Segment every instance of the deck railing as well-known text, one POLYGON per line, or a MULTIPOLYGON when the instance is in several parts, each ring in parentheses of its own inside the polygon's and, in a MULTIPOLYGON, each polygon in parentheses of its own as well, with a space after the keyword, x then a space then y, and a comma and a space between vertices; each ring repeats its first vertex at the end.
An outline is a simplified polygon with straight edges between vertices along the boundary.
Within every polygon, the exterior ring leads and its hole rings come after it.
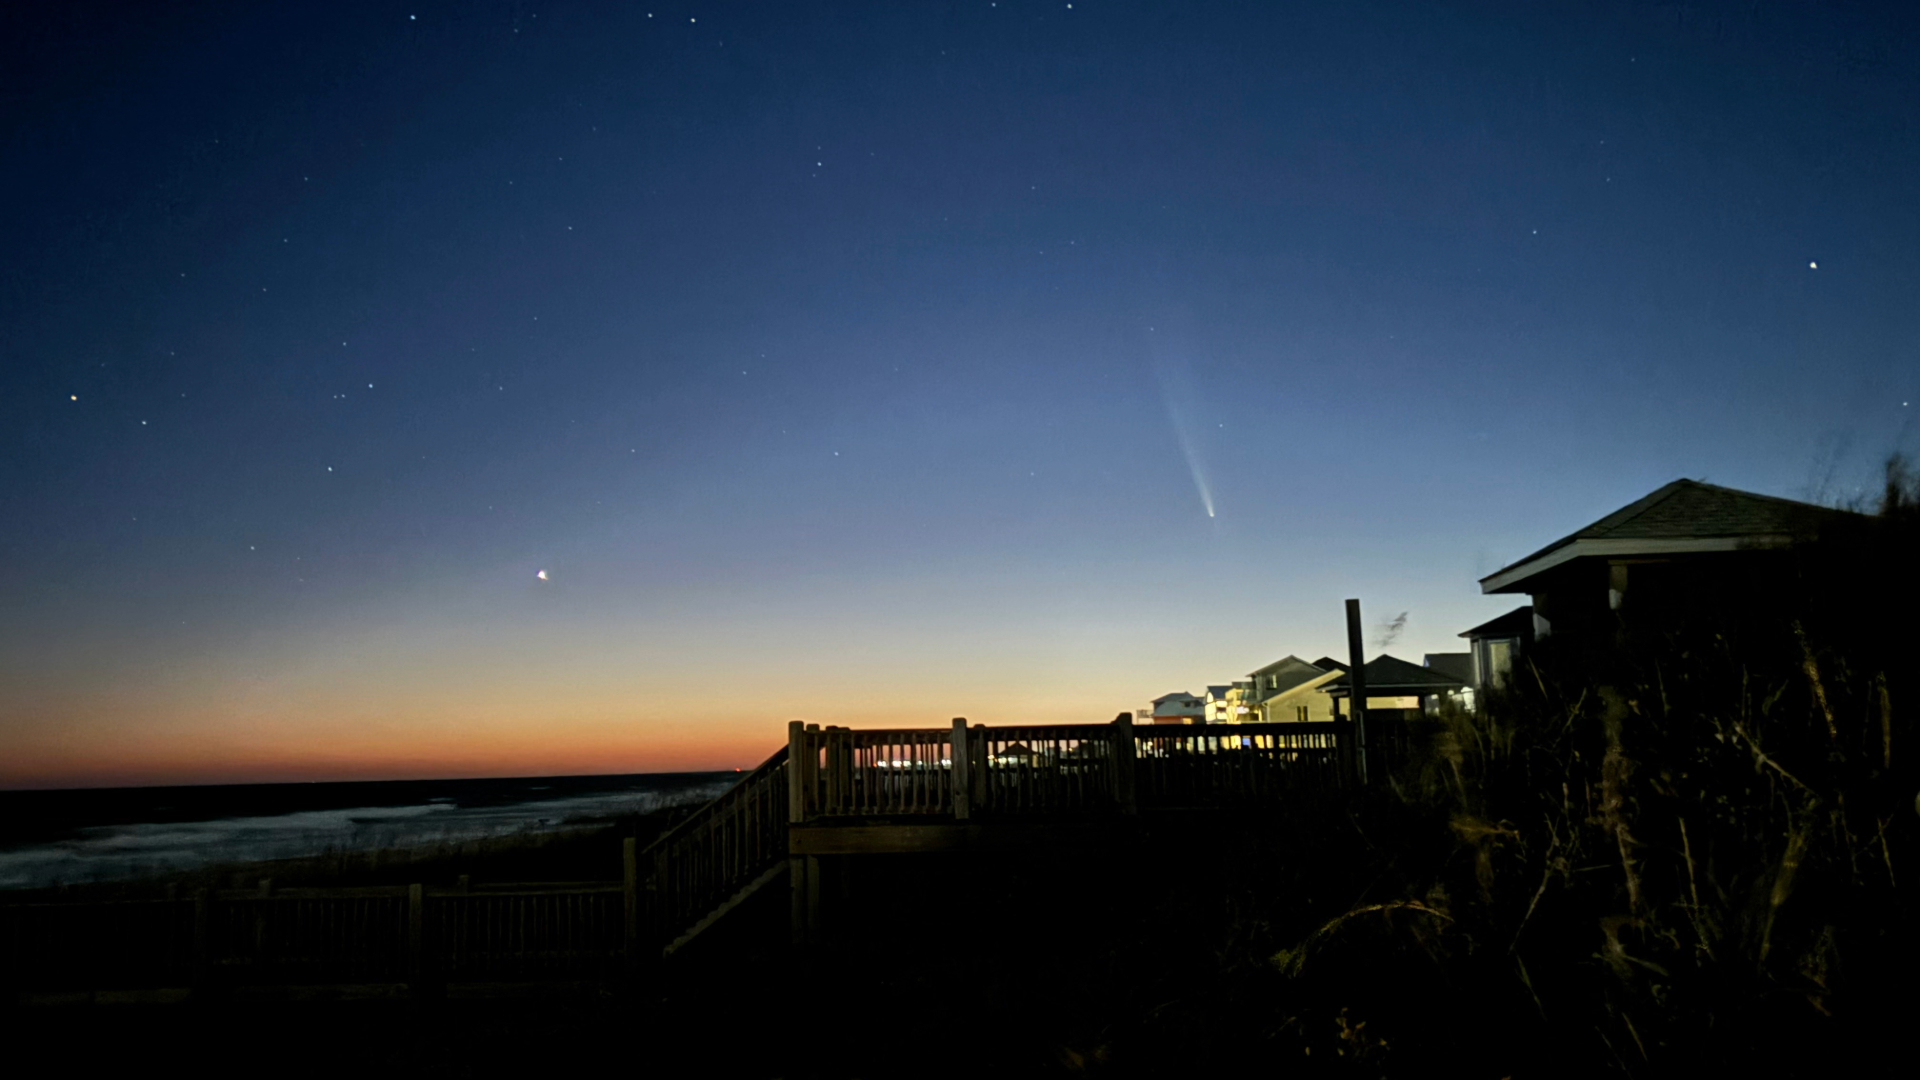
POLYGON ((217 992, 228 988, 271 986, 330 987, 520 981, 600 979, 617 974, 629 952, 623 925, 623 885, 618 882, 545 883, 474 888, 432 888, 410 885, 323 889, 273 889, 270 882, 255 890, 203 890, 184 898, 121 901, 39 902, 0 905, 0 988, 46 992, 111 987, 122 990, 181 988, 217 992))
MULTIPOLYGON (((1247 806, 1270 801, 1288 790, 1330 790, 1359 781, 1363 761, 1347 722, 1137 727, 1124 716, 1113 723, 985 727, 955 720, 949 729, 854 730, 791 724, 786 746, 642 851, 626 840, 624 880, 469 889, 393 886, 352 889, 231 891, 152 901, 0 904, 0 984, 41 986, 98 985, 398 984, 606 976, 686 939, 791 865, 791 829, 869 823, 1005 823, 1166 809, 1247 806)), ((1375 724, 1376 776, 1421 736, 1392 724, 1375 724)))
POLYGON ((1300 787, 1329 788, 1340 785, 1347 765, 1342 744, 1348 725, 1343 722, 1285 722, 1257 724, 1190 726, 1162 725, 1135 727, 1137 797, 1141 806, 1157 808, 1230 806, 1261 802, 1300 787))
POLYGON ((1130 723, 1005 726, 956 725, 951 729, 854 729, 792 725, 788 758, 797 764, 791 824, 828 819, 935 816, 963 818, 1006 817, 1127 810, 1133 807, 1227 806, 1266 799, 1291 786, 1337 786, 1352 765, 1345 722, 1136 726, 1130 723))
MULTIPOLYGON (((950 814, 954 804, 951 732, 944 730, 854 730, 831 727, 802 730, 801 762, 811 782, 802 785, 801 821, 818 817, 950 814)), ((788 751, 791 760, 795 748, 791 740, 788 751)))
MULTIPOLYGON (((782 748, 709 804, 652 843, 628 869, 629 880, 640 874, 646 877, 645 933, 659 942, 671 939, 786 856, 790 811, 788 749, 782 748)), ((628 917, 638 922, 642 914, 635 910, 628 917)))
POLYGON ((974 813, 981 817, 1103 812, 1117 807, 1120 793, 1115 780, 1121 733, 1114 725, 972 727, 966 737, 975 763, 974 813))

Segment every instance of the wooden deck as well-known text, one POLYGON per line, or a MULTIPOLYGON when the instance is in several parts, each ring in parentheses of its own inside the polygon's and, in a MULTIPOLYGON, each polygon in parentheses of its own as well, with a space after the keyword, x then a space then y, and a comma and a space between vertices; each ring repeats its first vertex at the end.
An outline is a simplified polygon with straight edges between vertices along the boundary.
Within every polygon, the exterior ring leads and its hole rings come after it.
POLYGON ((1345 721, 1205 726, 1136 726, 1125 715, 1110 724, 985 727, 956 719, 950 728, 867 730, 790 723, 787 745, 700 812, 637 855, 646 879, 634 930, 641 951, 672 953, 759 890, 783 882, 790 891, 794 941, 806 944, 821 926, 823 859, 864 855, 1079 843, 1146 813, 1259 805, 1303 786, 1330 789, 1346 786, 1364 774, 1364 755, 1345 721))
POLYGON ((1040 847, 1064 850, 1125 840, 1144 817, 1257 806, 1303 788, 1330 791, 1361 782, 1370 740, 1377 754, 1396 748, 1396 732, 1384 729, 1362 741, 1347 722, 1137 727, 1125 716, 1110 724, 985 727, 958 720, 941 729, 865 730, 790 724, 786 744, 731 788, 644 849, 625 840, 623 880, 441 888, 407 885, 362 888, 233 890, 114 902, 31 902, 0 905, 0 987, 26 999, 118 1000, 127 993, 159 1000, 235 993, 454 996, 512 985, 627 978, 688 945, 755 897, 785 888, 795 943, 815 942, 847 861, 876 855, 1040 847))

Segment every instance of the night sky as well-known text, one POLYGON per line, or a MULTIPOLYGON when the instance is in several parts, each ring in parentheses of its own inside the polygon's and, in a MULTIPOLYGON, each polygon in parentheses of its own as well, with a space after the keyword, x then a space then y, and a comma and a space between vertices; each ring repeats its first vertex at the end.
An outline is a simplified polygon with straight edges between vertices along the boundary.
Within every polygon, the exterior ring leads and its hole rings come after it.
POLYGON ((1101 721, 1165 692, 1226 682, 1289 652, 1310 658, 1343 649, 1342 598, 1360 596, 1371 624, 1409 613, 1392 653, 1415 662, 1513 602, 1479 595, 1476 578, 1679 476, 1790 497, 1851 498, 1891 450, 1915 450, 1920 376, 1920 38, 1901 5, 1503 4, 978 3, 221 5, 9 5, 0 57, 5 190, 0 209, 0 786, 606 772, 751 766, 782 742, 787 719, 861 726, 1101 721))

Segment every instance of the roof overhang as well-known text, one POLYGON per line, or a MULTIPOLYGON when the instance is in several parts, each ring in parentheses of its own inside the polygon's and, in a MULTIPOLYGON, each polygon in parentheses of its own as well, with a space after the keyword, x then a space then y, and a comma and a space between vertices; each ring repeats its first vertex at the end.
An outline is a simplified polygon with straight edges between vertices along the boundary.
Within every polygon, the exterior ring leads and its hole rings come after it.
POLYGON ((1657 539, 1580 539, 1499 571, 1480 580, 1483 594, 1526 592, 1522 584, 1536 575, 1579 558, 1600 557, 1612 559, 1725 552, 1777 548, 1791 543, 1792 537, 1784 535, 1657 539))
MULTIPOLYGON (((1371 683, 1367 684, 1366 691, 1368 698, 1383 697, 1423 696, 1469 689, 1468 685, 1460 682, 1441 683, 1391 684, 1377 686, 1371 683)), ((1339 698, 1351 696, 1351 683, 1343 683, 1326 689, 1328 696, 1339 698)))

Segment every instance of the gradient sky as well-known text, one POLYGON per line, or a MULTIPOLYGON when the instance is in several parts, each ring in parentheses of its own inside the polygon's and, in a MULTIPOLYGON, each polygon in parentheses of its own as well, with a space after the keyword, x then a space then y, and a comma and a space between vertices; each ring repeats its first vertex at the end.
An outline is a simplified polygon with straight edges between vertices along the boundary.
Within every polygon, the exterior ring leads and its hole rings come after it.
POLYGON ((1342 598, 1360 596, 1372 623, 1409 613, 1396 656, 1459 649, 1456 633, 1512 605, 1478 593, 1476 578, 1678 476, 1787 496, 1848 497, 1893 449, 1915 450, 1920 338, 1920 38, 1903 5, 1485 4, 803 3, 777 3, 9 6, 0 53, 0 245, 0 786, 643 771, 752 765, 781 743, 788 718, 860 726, 1099 721, 1165 692, 1228 681, 1280 656, 1342 649, 1342 598))

